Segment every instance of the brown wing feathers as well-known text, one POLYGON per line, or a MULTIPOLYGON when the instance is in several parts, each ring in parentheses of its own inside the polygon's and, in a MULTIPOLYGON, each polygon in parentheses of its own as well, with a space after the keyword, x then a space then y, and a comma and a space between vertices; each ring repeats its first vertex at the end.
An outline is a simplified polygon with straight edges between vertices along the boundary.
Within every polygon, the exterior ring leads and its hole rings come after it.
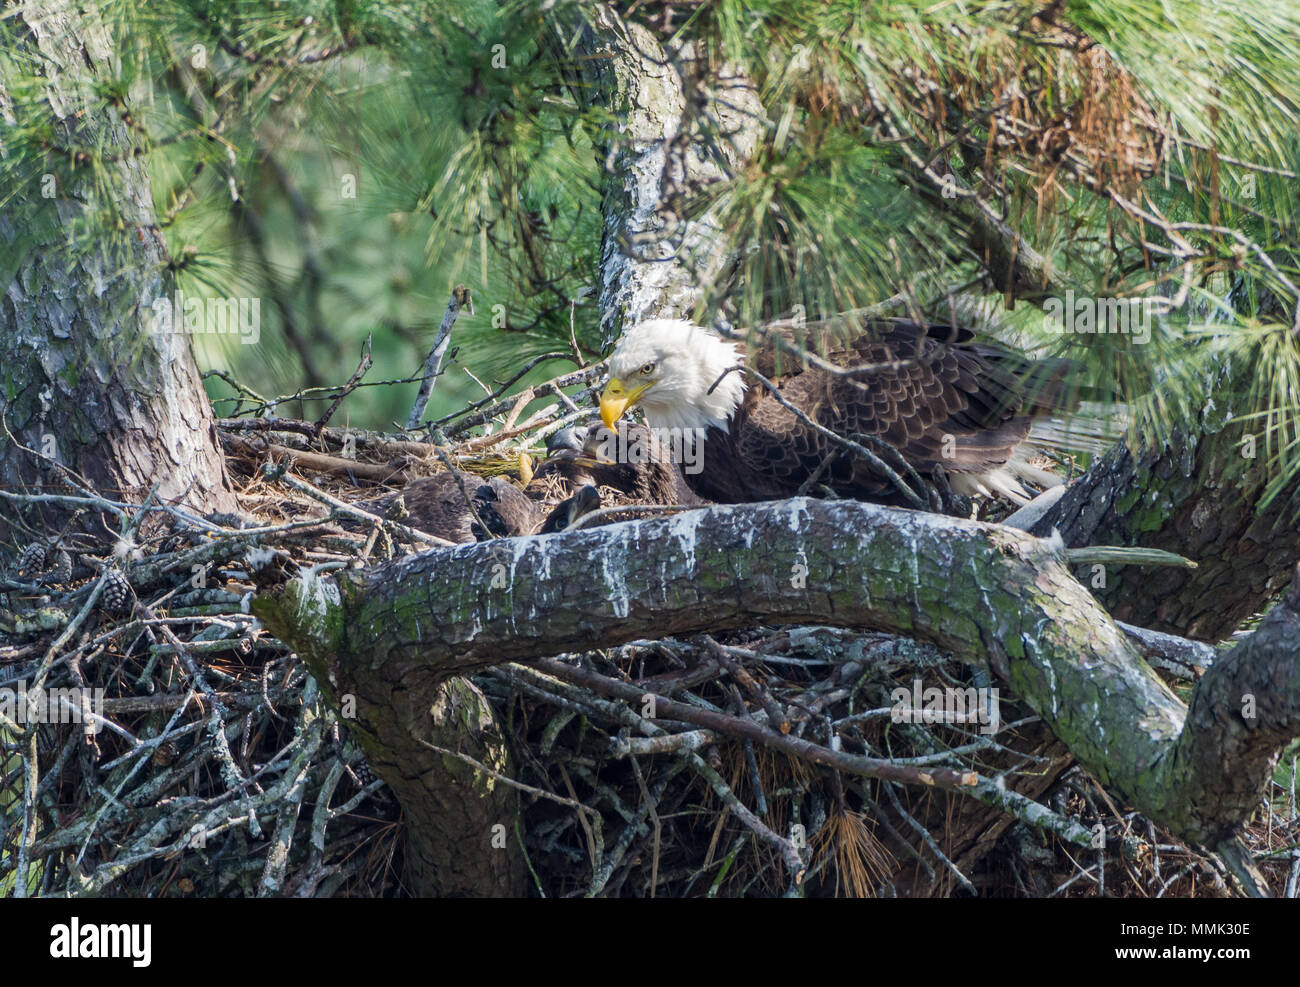
MULTIPOLYGON (((766 376, 780 372, 781 394, 820 425, 841 436, 867 435, 884 439, 924 476, 936 462, 950 472, 987 472, 1004 466, 1028 433, 1033 416, 1061 408, 1068 365, 1061 361, 1037 361, 975 340, 970 330, 923 326, 904 320, 881 320, 846 340, 844 332, 816 331, 810 335, 784 329, 782 336, 806 345, 840 368, 864 368, 845 376, 810 366, 800 368, 791 354, 775 355, 771 341, 750 354, 750 365, 766 376)), ((736 419, 727 450, 714 437, 714 467, 702 493, 726 500, 753 500, 792 495, 828 456, 832 461, 820 480, 842 495, 891 500, 892 483, 834 441, 806 426, 756 382, 736 419), (729 462, 728 451, 742 462, 729 462)))

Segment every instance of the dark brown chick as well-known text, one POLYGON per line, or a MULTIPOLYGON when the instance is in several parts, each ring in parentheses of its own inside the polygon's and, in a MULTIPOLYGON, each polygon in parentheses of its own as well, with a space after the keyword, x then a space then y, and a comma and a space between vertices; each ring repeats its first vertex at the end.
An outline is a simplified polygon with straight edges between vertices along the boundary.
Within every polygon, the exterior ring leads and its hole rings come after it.
POLYGON ((644 425, 620 422, 620 432, 616 433, 598 424, 589 427, 584 437, 583 454, 575 461, 588 470, 593 483, 599 488, 615 490, 619 497, 606 499, 631 504, 676 505, 690 507, 704 506, 709 503, 691 490, 683 475, 681 465, 673 461, 670 451, 656 440, 653 433, 644 425))
POLYGON ((600 506, 599 496, 594 489, 582 489, 550 511, 544 503, 533 499, 502 477, 483 478, 472 474, 447 471, 412 481, 399 492, 352 505, 451 542, 466 543, 497 537, 508 537, 561 531, 583 514, 600 506))

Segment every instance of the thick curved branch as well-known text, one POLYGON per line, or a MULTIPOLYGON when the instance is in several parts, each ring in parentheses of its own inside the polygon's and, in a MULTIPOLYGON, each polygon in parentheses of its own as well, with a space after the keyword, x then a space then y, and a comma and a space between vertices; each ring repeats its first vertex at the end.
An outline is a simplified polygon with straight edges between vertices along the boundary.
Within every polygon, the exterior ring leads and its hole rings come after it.
MULTIPOLYGON (((700 631, 747 627, 764 622, 815 623, 888 631, 927 641, 972 664, 988 663, 1045 721, 1088 771, 1135 807, 1189 839, 1211 843, 1245 819, 1242 800, 1225 797, 1247 785, 1262 793, 1268 775, 1255 747, 1241 748, 1246 763, 1204 756, 1226 727, 1226 712, 1214 703, 1184 736, 1185 707, 1140 657, 1137 648, 1071 574, 1053 543, 997 526, 863 504, 796 499, 776 504, 722 507, 540 538, 510 539, 429 552, 371 570, 342 574, 338 583, 312 576, 292 582, 279 598, 258 600, 255 611, 335 687, 377 681, 429 693, 448 677, 492 665, 700 631)), ((1255 683, 1284 656, 1300 657, 1300 640, 1269 639, 1269 646, 1237 652, 1230 668, 1215 670, 1216 691, 1255 683)), ((1273 696, 1266 745, 1288 732, 1300 698, 1287 691, 1273 696)))
POLYGON ((1221 840, 1230 834, 1219 828, 1225 816, 1247 818, 1261 802, 1260 778, 1271 777, 1280 751, 1300 730, 1300 565, 1285 600, 1271 611, 1255 632, 1217 658, 1192 697, 1184 731, 1170 762, 1175 788, 1189 792, 1194 812, 1218 799, 1214 818, 1198 818, 1195 825, 1221 840), (1230 771, 1216 770, 1216 766, 1230 766, 1230 771))

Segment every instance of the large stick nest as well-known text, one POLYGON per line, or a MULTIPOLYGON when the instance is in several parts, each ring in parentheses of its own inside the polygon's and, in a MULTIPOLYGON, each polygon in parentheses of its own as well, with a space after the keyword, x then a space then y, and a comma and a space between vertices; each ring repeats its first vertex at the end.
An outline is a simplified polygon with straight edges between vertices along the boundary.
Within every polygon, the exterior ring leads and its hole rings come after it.
MULTIPOLYGON (((291 420, 227 419, 222 426, 243 514, 197 518, 165 505, 88 505, 119 525, 101 539, 33 531, 12 552, 0 590, 0 690, 103 689, 102 719, 92 735, 77 723, 27 723, 0 707, 0 891, 48 895, 375 896, 402 895, 404 823, 398 806, 333 711, 325 707, 302 662, 250 616, 250 552, 274 549, 283 572, 425 550, 385 524, 360 534, 312 520, 335 516, 317 494, 348 502, 376 495, 375 480, 399 481, 453 464, 474 473, 507 473, 519 450, 562 422, 558 410, 493 443, 480 437, 434 447, 400 436, 348 433, 291 420)), ((1234 893, 1220 863, 1117 806, 1053 744, 1035 717, 1004 694, 998 732, 981 734, 979 723, 894 723, 890 694, 895 687, 987 685, 969 669, 909 640, 816 627, 759 627, 745 633, 632 644, 612 651, 560 656, 562 675, 511 663, 475 677, 510 738, 524 844, 535 888, 543 895, 1060 895, 1217 896, 1234 893), (891 758, 912 772, 903 783, 842 772, 718 730, 656 719, 661 735, 647 738, 628 727, 640 714, 636 702, 606 698, 589 686, 598 678, 661 693, 734 722, 756 720, 827 749, 891 758), (926 771, 941 768, 979 772, 1031 797, 998 807, 926 786, 926 771)), ((1295 842, 1294 797, 1280 790, 1247 837, 1276 893, 1296 878, 1280 849, 1295 842)), ((22 531, 18 507, 6 500, 7 522, 22 531)))

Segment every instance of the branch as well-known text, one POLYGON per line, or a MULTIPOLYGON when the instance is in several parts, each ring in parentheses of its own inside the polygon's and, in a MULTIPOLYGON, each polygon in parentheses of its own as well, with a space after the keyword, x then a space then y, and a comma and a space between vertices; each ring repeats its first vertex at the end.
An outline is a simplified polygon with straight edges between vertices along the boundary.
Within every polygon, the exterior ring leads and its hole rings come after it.
POLYGON ((1029 530, 1044 537, 1057 528, 1068 546, 1123 545, 1168 551, 1196 562, 1196 569, 1168 567, 1154 571, 1132 567, 1094 566, 1080 575, 1115 618, 1140 626, 1205 641, 1225 640, 1248 618, 1263 611, 1287 584, 1300 550, 1300 476, 1268 498, 1280 465, 1267 462, 1267 423, 1241 415, 1249 409, 1257 352, 1246 351, 1207 373, 1186 404, 1204 408, 1200 418, 1167 438, 1145 432, 1135 449, 1122 442, 1067 488, 1061 497, 1029 530))
MULTIPOLYGON (((1293 733, 1300 704, 1300 675, 1284 676, 1278 667, 1288 658, 1300 669, 1300 635, 1281 634, 1294 614, 1286 607, 1232 652, 1231 672, 1215 663, 1211 698, 1193 700, 1199 716, 1185 732, 1186 708, 1141 658, 1138 649, 1071 574, 1054 543, 996 526, 851 502, 825 502, 798 498, 775 504, 721 507, 553 536, 511 539, 435 552, 331 579, 314 573, 288 584, 280 597, 255 600, 254 611, 317 672, 345 691, 367 692, 367 680, 398 681, 421 694, 449 677, 509 661, 535 663, 544 656, 609 647, 630 641, 775 623, 813 623, 887 631, 926 641, 973 665, 987 664, 1029 704, 1088 771, 1138 810, 1191 840, 1213 844, 1243 822, 1266 788, 1268 753, 1293 733), (1259 707, 1269 726, 1240 745, 1240 759, 1208 756, 1235 718, 1237 700, 1247 686, 1262 696, 1264 680, 1275 683, 1259 707)), ((758 728, 750 739, 782 747, 758 728)), ((689 711, 668 707, 670 717, 686 720, 689 711)), ((689 723, 716 728, 693 711, 689 723)))
POLYGON ((450 342, 450 335, 460 310, 465 307, 473 314, 472 300, 468 287, 458 284, 453 291, 433 345, 424 363, 420 388, 406 426, 409 431, 418 427, 423 417, 437 380, 445 354, 450 342))

